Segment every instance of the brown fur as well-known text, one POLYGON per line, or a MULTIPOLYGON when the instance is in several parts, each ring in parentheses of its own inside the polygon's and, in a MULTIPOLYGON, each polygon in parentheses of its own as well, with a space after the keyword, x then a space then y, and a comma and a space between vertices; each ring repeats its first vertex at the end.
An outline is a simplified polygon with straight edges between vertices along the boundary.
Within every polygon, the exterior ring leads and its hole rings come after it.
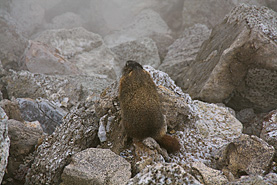
POLYGON ((123 74, 120 80, 119 93, 119 98, 122 116, 122 121, 125 129, 127 133, 130 137, 142 140, 147 137, 151 137, 155 139, 164 147, 170 152, 174 152, 180 150, 180 145, 177 139, 173 138, 166 134, 166 127, 163 116, 162 111, 162 107, 156 87, 149 73, 143 69, 139 63, 132 61, 128 61, 123 69, 123 74))

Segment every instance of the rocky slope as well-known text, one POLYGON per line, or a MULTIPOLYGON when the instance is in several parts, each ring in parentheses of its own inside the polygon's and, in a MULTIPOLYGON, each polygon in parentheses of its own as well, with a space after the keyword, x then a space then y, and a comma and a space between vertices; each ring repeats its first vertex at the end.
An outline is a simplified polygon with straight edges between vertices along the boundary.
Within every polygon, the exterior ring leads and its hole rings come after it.
POLYGON ((64 185, 85 184, 259 184, 277 184, 277 28, 277 4, 271 0, 207 1, 203 0, 191 1, 185 0, 161 1, 157 0, 143 1, 111 0, 95 1, 85 0, 81 3, 64 0, 53 1, 33 0, 0 1, 0 111, 1 115, 0 134, 0 182, 7 185, 58 184, 64 185), (151 137, 139 142, 133 142, 126 134, 121 121, 121 113, 118 98, 118 88, 121 69, 127 60, 136 60, 148 71, 156 85, 160 96, 168 134, 172 135, 180 140, 181 148, 177 153, 169 154, 151 137))

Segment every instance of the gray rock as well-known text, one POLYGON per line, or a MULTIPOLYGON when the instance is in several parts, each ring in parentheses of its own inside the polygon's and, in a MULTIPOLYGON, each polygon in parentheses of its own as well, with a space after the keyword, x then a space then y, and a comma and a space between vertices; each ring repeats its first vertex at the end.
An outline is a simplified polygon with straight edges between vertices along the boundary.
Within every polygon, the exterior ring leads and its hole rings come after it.
MULTIPOLYGON (((248 122, 244 122, 243 125, 243 133, 249 135, 254 135, 258 137, 260 137, 260 135, 262 130, 264 117, 266 116, 266 113, 258 113, 260 114, 256 114, 253 119, 248 122)), ((244 108, 243 110, 245 110, 244 108)))
POLYGON ((11 2, 11 7, 12 7, 10 11, 11 16, 16 20, 17 20, 18 28, 23 32, 26 37, 29 37, 37 31, 42 25, 45 21, 45 10, 42 3, 38 2, 39 1, 30 0, 24 1, 16 0, 11 2))
POLYGON ((97 135, 98 121, 95 112, 93 103, 87 101, 86 104, 79 104, 79 106, 74 108, 64 119, 63 123, 57 127, 54 133, 46 138, 43 142, 37 149, 35 152, 35 157, 30 169, 28 171, 25 184, 31 185, 42 184, 51 184, 55 185, 60 184, 61 180, 61 175, 63 170, 65 166, 69 164, 69 160, 71 156, 87 148, 96 147, 97 143, 97 135))
POLYGON ((274 155, 275 151, 274 148, 261 139, 255 136, 250 136, 242 134, 239 138, 235 139, 230 143, 224 147, 223 147, 218 155, 218 165, 219 169, 223 169, 229 171, 237 178, 243 175, 263 175, 269 172, 274 155))
POLYGON ((194 162, 192 165, 192 172, 194 177, 203 184, 208 185, 217 185, 226 184, 228 181, 227 177, 223 175, 223 174, 221 171, 213 169, 208 167, 204 164, 200 162, 194 162))
POLYGON ((168 35, 171 32, 167 25, 155 11, 148 9, 140 12, 134 19, 130 24, 126 25, 120 30, 110 35, 105 36, 104 39, 105 43, 110 47, 113 47, 120 44, 124 42, 131 41, 135 40, 141 37, 148 37, 153 34, 156 33, 168 35))
POLYGON ((274 0, 265 0, 267 6, 275 11, 277 11, 277 2, 274 0))
POLYGON ((78 74, 78 70, 76 66, 72 63, 65 59, 58 51, 58 50, 52 47, 42 43, 35 41, 31 41, 30 39, 29 44, 24 53, 22 60, 21 59, 22 66, 26 66, 27 70, 33 73, 54 74, 62 74, 67 75, 74 74, 78 74))
POLYGON ((62 184, 67 185, 85 184, 89 185, 90 184, 100 184, 98 185, 107 184, 116 184, 121 185, 126 184, 131 177, 131 166, 126 160, 119 156, 114 153, 108 149, 89 148, 73 155, 71 163, 67 166, 65 168, 62 175, 62 184))
POLYGON ((50 24, 46 26, 50 29, 61 29, 63 28, 68 29, 76 27, 81 27, 83 26, 85 22, 80 15, 77 14, 72 12, 66 12, 66 13, 59 15, 58 15, 52 19, 51 24, 50 24))
POLYGON ((7 16, 4 17, 0 16, 0 41, 1 39, 0 46, 0 60, 2 64, 5 69, 18 69, 21 67, 18 62, 21 56, 24 52, 25 48, 28 44, 28 42, 26 38, 24 38, 18 30, 15 23, 14 23, 12 18, 7 15, 7 16))
POLYGON ((251 185, 273 185, 277 184, 277 174, 275 173, 270 173, 265 176, 255 175, 257 176, 243 176, 239 179, 233 182, 230 182, 226 184, 228 185, 251 185))
POLYGON ((194 62, 200 48, 203 42, 209 38, 211 31, 211 30, 207 28, 207 26, 201 24, 197 24, 185 30, 182 34, 173 44, 169 46, 167 55, 159 68, 159 70, 161 70, 165 72, 175 81, 178 86, 183 87, 186 82, 185 80, 184 82, 184 77, 186 72, 192 63, 194 62))
POLYGON ((81 27, 77 28, 67 29, 49 30, 45 31, 40 34, 35 40, 39 41, 54 47, 58 49, 62 56, 63 56, 78 67, 82 74, 87 75, 92 75, 92 76, 96 74, 106 76, 106 78, 115 79, 119 72, 117 66, 118 65, 116 59, 114 55, 105 45, 100 35, 90 32, 81 27))
POLYGON ((0 114, 1 118, 0 127, 0 163, 0 183, 2 182, 3 176, 4 176, 6 167, 8 162, 9 150, 10 144, 10 140, 8 136, 8 124, 7 122, 8 118, 6 114, 2 108, 0 108, 0 114))
MULTIPOLYGON (((109 148, 117 154, 124 156, 129 162, 138 164, 140 171, 148 164, 154 164, 157 162, 163 162, 165 155, 160 155, 158 149, 143 149, 144 144, 139 145, 135 145, 139 160, 135 159, 129 147, 124 129, 120 123, 120 109, 117 96, 118 94, 118 83, 113 84, 102 93, 100 99, 92 103, 88 101, 77 106, 66 117, 63 124, 56 128, 55 132, 45 140, 38 148, 34 162, 30 170, 28 171, 26 184, 59 184, 62 170, 68 163, 69 156, 73 155, 78 152, 98 144, 98 136, 99 120, 105 129, 107 139, 97 147, 104 148, 109 148)), ((198 101, 192 101, 190 97, 182 92, 166 74, 155 70, 149 66, 144 67, 153 76, 154 80, 159 85, 159 92, 163 100, 164 111, 169 129, 170 131, 177 130, 174 135, 180 138, 182 146, 180 153, 170 155, 168 161, 177 163, 185 166, 191 162, 200 161, 211 163, 213 159, 213 153, 219 149, 222 145, 229 143, 232 139, 237 137, 241 134, 242 126, 227 109, 198 101)))
POLYGON ((67 114, 67 112, 60 108, 50 103, 48 100, 44 99, 39 99, 35 100, 26 98, 19 98, 17 99, 19 106, 19 110, 20 108, 22 118, 26 121, 39 121, 45 133, 52 134, 57 126, 61 124, 62 122, 63 117, 67 114))
POLYGON ((227 1, 213 0, 207 1, 203 0, 189 1, 191 0, 186 0, 184 1, 183 16, 183 23, 184 27, 189 27, 197 23, 204 24, 208 26, 210 28, 212 28, 219 23, 220 23, 227 13, 231 11, 234 7, 239 5, 239 4, 243 3, 260 6, 264 5, 265 6, 266 4, 264 0, 231 0, 227 1))
POLYGON ((112 83, 112 80, 106 78, 101 76, 68 76, 60 75, 62 76, 54 75, 35 74, 25 71, 21 71, 19 72, 14 72, 2 78, 3 83, 4 83, 7 90, 8 97, 25 98, 27 97, 33 99, 44 98, 50 101, 56 105, 56 106, 68 109, 77 104, 80 100, 84 100, 88 97, 92 98, 96 98, 103 90, 107 86, 112 83))
POLYGON ((146 64, 156 68, 160 65, 160 60, 157 47, 155 43, 152 39, 148 38, 142 38, 136 40, 123 43, 111 48, 112 52, 114 52, 117 56, 120 62, 120 68, 124 68, 123 67, 128 60, 133 60, 138 62, 142 65, 146 65, 146 64))
POLYGON ((277 20, 276 22, 277 13, 265 7, 258 8, 254 6, 247 6, 242 4, 231 11, 231 13, 225 18, 223 22, 214 29, 209 39, 203 43, 194 62, 187 71, 183 71, 184 75, 184 85, 181 87, 194 98, 200 99, 209 102, 225 102, 227 105, 236 110, 252 107, 256 111, 265 111, 272 110, 276 105, 277 100, 275 95, 277 87, 276 86, 276 65, 277 47, 276 43, 277 33, 277 20))
MULTIPOLYGON (((262 122, 262 130, 260 135, 260 139, 261 138, 267 142, 268 144, 272 145, 275 149, 276 152, 277 150, 277 110, 272 110, 274 111, 269 112, 264 118, 262 122)), ((276 154, 277 156, 277 153, 276 154)))
POLYGON ((158 33, 155 33, 149 36, 154 42, 155 42, 158 49, 159 54, 161 62, 163 61, 168 52, 168 48, 174 41, 173 37, 172 36, 158 33))
POLYGON ((111 33, 111 32, 119 30, 134 20, 134 17, 138 15, 142 11, 146 9, 151 9, 157 12, 172 29, 178 29, 182 24, 181 16, 182 12, 182 0, 176 0, 166 1, 154 0, 148 1, 134 0, 130 1, 126 0, 104 0, 100 1, 90 1, 90 9, 88 17, 89 17, 89 25, 91 30, 96 30, 96 32, 102 35, 106 35, 111 33))
POLYGON ((157 163, 157 164, 150 166, 149 166, 142 171, 142 172, 138 174, 128 182, 128 185, 137 184, 141 185, 152 184, 174 184, 178 185, 187 184, 191 184, 200 185, 201 183, 195 179, 192 175, 186 172, 182 167, 175 163, 157 163))
MULTIPOLYGON (((196 161, 200 161, 212 165, 214 152, 218 151, 219 148, 241 135, 242 131, 242 125, 226 108, 220 107, 214 104, 210 104, 199 101, 192 101, 188 94, 184 94, 180 88, 175 85, 173 81, 166 73, 156 70, 149 66, 144 66, 144 69, 149 72, 157 86, 163 105, 163 111, 169 132, 178 137, 182 146, 180 152, 174 154, 170 154, 167 161, 171 162, 175 162, 181 165, 185 165, 196 161)), ((107 139, 106 143, 101 143, 102 147, 110 148, 114 152, 119 153, 126 148, 128 148, 128 144, 126 140, 126 135, 123 127, 120 123, 120 110, 117 97, 118 95, 118 84, 114 84, 106 89, 96 104, 96 110, 98 117, 103 118, 102 123, 106 129, 106 126, 110 128, 106 135, 107 139), (110 117, 114 118, 112 122, 108 122, 110 117)), ((139 161, 146 160, 148 165, 154 163, 157 157, 152 157, 157 154, 141 149, 141 155, 149 156, 147 154, 152 154, 148 159, 142 158, 139 161)))
POLYGON ((18 173, 19 167, 23 162, 24 158, 34 151, 35 149, 36 144, 37 146, 39 140, 42 136, 43 132, 41 127, 36 127, 14 120, 10 119, 6 122, 8 122, 8 127, 9 131, 8 133, 10 140, 10 152, 7 169, 7 177, 5 178, 15 178, 16 180, 20 180, 24 182, 24 175, 27 175, 18 173))
POLYGON ((251 108, 246 108, 248 109, 243 109, 239 111, 236 115, 237 119, 243 123, 243 124, 246 123, 247 123, 254 119, 256 115, 255 114, 253 109, 251 108))
POLYGON ((23 122, 24 121, 21 115, 21 114, 18 103, 16 100, 13 100, 11 101, 7 99, 3 99, 5 100, 0 101, 0 107, 4 110, 7 115, 9 119, 11 119, 23 122))

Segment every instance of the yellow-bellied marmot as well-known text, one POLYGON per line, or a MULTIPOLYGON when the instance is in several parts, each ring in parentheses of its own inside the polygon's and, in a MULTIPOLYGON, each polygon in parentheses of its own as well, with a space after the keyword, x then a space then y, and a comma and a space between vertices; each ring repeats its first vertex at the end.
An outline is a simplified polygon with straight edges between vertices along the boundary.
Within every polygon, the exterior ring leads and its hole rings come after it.
POLYGON ((134 138, 141 140, 147 137, 152 137, 163 147, 169 152, 175 152, 180 149, 180 145, 178 140, 166 134, 166 126, 162 112, 162 107, 158 93, 156 88, 157 88, 150 75, 140 64, 134 61, 127 61, 125 66, 122 72, 122 76, 120 80, 119 93, 119 97, 120 105, 122 113, 122 121, 128 136, 134 138))

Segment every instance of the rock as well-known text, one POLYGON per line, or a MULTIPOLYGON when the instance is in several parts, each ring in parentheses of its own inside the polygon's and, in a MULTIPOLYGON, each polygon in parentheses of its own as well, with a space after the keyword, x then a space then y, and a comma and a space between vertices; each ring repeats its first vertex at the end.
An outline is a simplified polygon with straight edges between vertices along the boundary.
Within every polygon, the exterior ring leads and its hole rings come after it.
POLYGON ((221 171, 213 169, 208 167, 204 164, 200 162, 194 162, 192 165, 193 174, 197 179, 199 181, 203 184, 208 185, 215 185, 225 184, 229 181, 228 180, 223 174, 221 171))
MULTIPOLYGON (((243 123, 243 133, 246 134, 251 135, 249 136, 254 135, 260 138, 260 134, 262 130, 262 126, 263 126, 262 124, 264 117, 266 114, 264 113, 259 113, 261 114, 254 115, 254 116, 250 121, 244 122, 243 123)), ((244 109, 240 112, 242 112, 247 109, 244 109)))
POLYGON ((35 41, 29 41, 29 44, 24 53, 22 61, 22 66, 26 66, 27 70, 33 73, 54 74, 62 74, 67 75, 74 74, 78 74, 78 70, 76 66, 72 63, 67 60, 60 54, 58 50, 52 47, 42 43, 35 41))
POLYGON ((237 6, 242 3, 243 3, 260 6, 264 5, 265 7, 266 3, 262 0, 256 0, 252 1, 248 0, 236 0, 224 1, 214 0, 210 1, 200 0, 193 1, 193 2, 189 0, 185 0, 184 2, 183 13, 183 26, 186 28, 198 23, 207 25, 209 28, 213 28, 216 25, 221 22, 225 15, 229 12, 236 6, 237 6))
POLYGON ((17 99, 21 113, 22 118, 27 121, 39 121, 42 127, 44 132, 49 134, 49 135, 53 133, 56 127, 62 123, 62 122, 63 117, 67 114, 67 112, 60 108, 50 103, 48 100, 44 99, 39 99, 35 100, 26 98, 19 98, 17 99))
POLYGON ((131 149, 131 155, 126 155, 133 160, 132 155, 137 152, 142 156, 147 156, 149 157, 140 158, 140 161, 135 161, 141 164, 154 164, 156 159, 157 162, 158 156, 162 157, 169 162, 173 162, 184 165, 197 161, 205 162, 211 167, 214 160, 214 153, 221 147, 241 135, 242 129, 242 125, 226 108, 218 106, 214 104, 210 104, 199 101, 192 101, 188 94, 184 94, 180 88, 176 86, 166 73, 156 70, 149 66, 144 66, 144 69, 149 72, 157 86, 163 105, 163 110, 169 133, 179 138, 182 146, 180 152, 169 155, 169 159, 166 159, 162 153, 155 149, 151 149, 156 152, 150 152, 144 149, 142 145, 136 145, 134 151, 127 141, 123 126, 120 123, 120 109, 118 106, 118 84, 116 83, 105 90, 98 101, 96 101, 96 112, 99 118, 103 118, 102 123, 105 128, 109 127, 109 131, 106 132, 107 140, 103 143, 101 143, 101 147, 110 149, 116 153, 121 153, 123 150, 125 154, 130 152, 126 151, 131 149), (109 118, 113 118, 113 121, 109 121, 109 118))
POLYGON ((4 176, 6 167, 8 162, 9 150, 10 144, 10 140, 8 136, 8 124, 7 122, 8 118, 6 114, 2 108, 0 108, 1 123, 0 124, 0 160, 0 183, 2 182, 3 176, 4 176))
POLYGON ((202 184, 198 181, 191 175, 185 171, 182 167, 175 163, 158 163, 155 165, 149 166, 142 171, 142 172, 138 174, 127 183, 128 185, 135 184, 141 185, 152 184, 174 184, 178 185, 185 184, 195 184, 199 185, 202 184))
POLYGON ((35 40, 42 42, 58 49, 62 56, 63 56, 78 67, 82 74, 89 75, 93 75, 97 74, 106 76, 106 78, 115 79, 119 72, 119 70, 117 67, 117 62, 114 55, 105 45, 100 35, 90 32, 81 27, 77 28, 69 29, 49 30, 45 31, 40 34, 35 40), (98 64, 101 63, 101 65, 98 64))
POLYGON ((247 123, 254 119, 256 115, 255 114, 253 109, 251 108, 246 108, 248 109, 243 109, 239 111, 236 115, 237 119, 244 124, 245 123, 247 123))
POLYGON ((277 174, 275 173, 270 173, 263 177, 263 176, 256 175, 258 176, 243 176, 239 179, 233 182, 230 182, 226 184, 228 185, 250 185, 248 184, 255 185, 265 185, 265 184, 269 185, 273 185, 277 183, 277 174))
POLYGON ((9 178, 14 178, 17 180, 24 180, 24 178, 20 179, 18 179, 20 175, 18 174, 19 166, 24 163, 23 162, 24 158, 34 151, 39 139, 42 137, 43 132, 41 128, 36 128, 15 120, 10 119, 6 122, 8 122, 8 127, 9 131, 8 133, 10 140, 10 152, 7 169, 7 175, 6 179, 9 178))
POLYGON ((135 0, 131 1, 125 0, 103 0, 101 1, 90 1, 90 7, 89 15, 87 15, 89 24, 91 30, 95 30, 95 32, 101 35, 106 35, 118 30, 125 26, 134 20, 134 17, 141 13, 144 9, 151 9, 157 12, 170 27, 175 30, 179 28, 182 24, 181 16, 182 12, 182 0, 162 1, 157 0, 145 1, 135 0))
POLYGON ((242 134, 239 138, 235 139, 230 143, 221 149, 218 159, 218 165, 219 169, 224 169, 229 171, 237 178, 243 175, 261 175, 265 174, 269 172, 275 151, 274 148, 261 139, 255 136, 250 136, 242 134))
MULTIPOLYGON (((276 152, 277 150, 277 110, 274 110, 270 112, 265 116, 263 121, 262 122, 262 128, 261 132, 260 137, 261 138, 267 142, 268 144, 272 145, 275 149, 276 152)), ((276 154, 277 156, 277 153, 276 154)))
POLYGON ((95 112, 93 103, 89 102, 85 103, 80 103, 78 107, 72 108, 72 110, 64 119, 63 123, 59 126, 58 126, 53 134, 45 138, 45 139, 35 152, 35 156, 34 161, 28 171, 26 178, 26 184, 30 185, 34 184, 51 184, 55 185, 60 184, 61 180, 61 175, 63 170, 65 166, 69 164, 70 157, 75 154, 87 148, 94 147, 98 144, 97 135, 98 121, 95 112))
POLYGON ((167 35, 171 32, 167 25, 161 18, 158 13, 157 13, 152 10, 148 9, 140 12, 134 19, 131 23, 126 25, 120 30, 104 37, 104 40, 108 47, 113 47, 122 43, 135 40, 141 37, 149 37, 149 36, 157 33, 158 34, 162 34, 167 35))
POLYGON ((12 7, 10 11, 11 16, 16 20, 18 24, 18 28, 23 32, 26 37, 29 37, 37 31, 42 25, 45 21, 44 19, 45 17, 45 10, 42 4, 41 4, 37 1, 30 0, 24 1, 16 0, 11 2, 11 7, 12 7))
POLYGON ((133 60, 138 62, 142 65, 146 65, 146 64, 156 68, 160 65, 160 60, 157 47, 155 43, 152 39, 148 38, 143 38, 132 41, 128 41, 124 43, 122 43, 110 49, 117 55, 117 56, 120 62, 120 68, 123 68, 127 60, 133 60))
POLYGON ((265 0, 266 3, 268 7, 272 9, 276 12, 277 10, 277 2, 274 0, 265 0))
POLYGON ((90 148, 73 155, 71 163, 67 166, 65 168, 62 175, 62 184, 67 185, 80 184, 117 184, 119 185, 126 184, 131 177, 131 166, 126 160, 107 149, 102 149, 90 148))
POLYGON ((185 30, 182 34, 173 44, 169 46, 167 55, 166 55, 164 60, 159 68, 159 70, 161 70, 165 72, 175 81, 178 86, 183 87, 186 82, 184 79, 185 74, 184 74, 195 60, 197 54, 203 42, 208 39, 211 32, 211 30, 207 28, 207 26, 201 24, 197 24, 185 30))
POLYGON ((155 33, 149 36, 154 42, 155 42, 158 49, 160 60, 162 62, 167 54, 168 52, 168 48, 174 41, 173 37, 172 36, 158 33, 155 33))
POLYGON ((242 4, 231 11, 221 24, 214 28, 209 39, 203 43, 199 51, 195 62, 191 64, 187 71, 183 71, 184 75, 183 78, 184 84, 182 87, 184 91, 189 93, 192 97, 209 102, 223 102, 233 109, 238 110, 252 107, 257 112, 265 112, 276 108, 277 97, 275 96, 277 88, 276 79, 276 65, 277 47, 276 43, 277 39, 276 21, 277 13, 265 7, 258 8, 254 6, 247 6, 242 4))
POLYGON ((23 122, 24 121, 21 115, 21 114, 18 103, 16 100, 13 100, 11 101, 7 99, 5 99, 0 102, 0 107, 4 110, 7 115, 9 119, 12 119, 23 122))
POLYGON ((52 19, 51 24, 48 25, 49 29, 60 29, 65 28, 63 29, 68 29, 76 27, 81 27, 83 26, 85 22, 80 15, 77 14, 72 12, 66 12, 66 13, 59 15, 58 15, 52 19))
POLYGON ((44 98, 50 101, 59 107, 70 109, 74 105, 76 105, 79 101, 84 100, 88 97, 97 97, 103 90, 106 86, 112 83, 112 80, 106 78, 101 76, 75 76, 53 75, 35 74, 25 71, 21 71, 19 72, 14 72, 2 78, 3 83, 4 83, 7 90, 7 94, 9 98, 13 97, 20 98, 25 98, 27 97, 33 99, 44 98))
POLYGON ((25 49, 28 44, 28 43, 27 39, 23 37, 21 33, 19 32, 13 19, 8 15, 4 17, 0 16, 0 41, 1 39, 0 46, 0 60, 2 64, 5 69, 14 69, 16 70, 20 68, 20 67, 18 62, 25 49))

